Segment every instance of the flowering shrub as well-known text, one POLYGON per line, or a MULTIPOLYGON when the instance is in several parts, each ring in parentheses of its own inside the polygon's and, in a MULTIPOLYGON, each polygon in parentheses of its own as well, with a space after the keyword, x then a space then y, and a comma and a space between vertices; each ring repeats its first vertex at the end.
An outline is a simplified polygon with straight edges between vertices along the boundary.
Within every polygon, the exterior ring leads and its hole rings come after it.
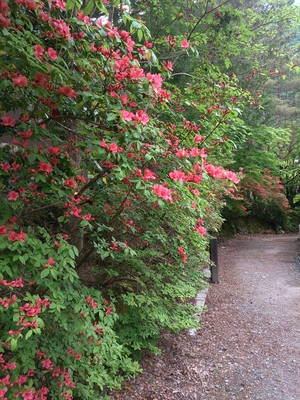
MULTIPOLYGON (((208 98, 204 111, 202 103, 192 103, 200 89, 200 80, 189 86, 185 95, 191 101, 185 116, 177 88, 163 83, 172 67, 171 62, 159 64, 151 48, 149 30, 122 9, 118 9, 128 30, 118 29, 106 16, 105 2, 99 2, 98 19, 89 18, 89 4, 84 12, 68 1, 0 0, 1 51, 0 56, 1 73, 0 164, 1 191, 0 240, 0 308, 1 312, 0 381, 0 398, 46 399, 51 398, 103 399, 108 389, 119 386, 124 377, 139 372, 139 365, 132 359, 145 347, 157 352, 156 342, 161 328, 177 331, 197 325, 194 308, 187 301, 204 285, 200 264, 208 263, 207 240, 209 231, 217 231, 221 223, 222 193, 232 189, 239 177, 221 166, 208 153, 224 144, 228 121, 237 115, 229 110, 233 90, 236 96, 238 89, 221 86, 223 103, 212 106, 216 94, 208 98), (203 125, 185 117, 203 112, 203 125)), ((187 52, 192 43, 180 37, 175 45, 187 52)), ((234 85, 234 79, 223 77, 234 85)))

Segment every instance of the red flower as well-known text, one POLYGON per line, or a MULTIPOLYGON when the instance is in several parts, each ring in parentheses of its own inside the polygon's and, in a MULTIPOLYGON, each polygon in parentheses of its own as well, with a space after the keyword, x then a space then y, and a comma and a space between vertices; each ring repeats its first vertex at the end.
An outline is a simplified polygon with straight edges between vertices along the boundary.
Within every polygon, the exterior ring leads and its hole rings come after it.
POLYGON ((7 199, 11 201, 15 201, 19 198, 19 194, 18 193, 14 191, 10 191, 8 194, 7 198, 9 198, 7 199))
MULTIPOLYGON (((9 18, 5 18, 0 12, 0 26, 6 28, 8 28, 10 24, 10 22, 11 22, 9 18)), ((1 389, 0 392, 1 394, 1 389)))
POLYGON ((205 236, 206 232, 206 228, 202 226, 197 226, 195 230, 196 232, 202 234, 202 236, 205 236))
POLYGON ((157 176, 150 170, 146 169, 144 173, 143 179, 147 182, 151 179, 155 180, 156 178, 157 180, 157 176))
POLYGON ((116 143, 112 142, 114 143, 112 143, 109 145, 109 149, 110 151, 116 153, 114 152, 118 152, 118 148, 116 143))
POLYGON ((68 186, 74 188, 72 189, 76 189, 77 185, 73 178, 71 177, 69 177, 64 183, 65 186, 68 186))
POLYGON ((188 255, 186 254, 184 255, 183 256, 181 260, 182 260, 182 263, 185 263, 187 261, 188 257, 188 255))
POLYGON ((114 310, 113 309, 112 307, 108 307, 106 311, 106 315, 112 314, 110 313, 114 310))
POLYGON ((124 110, 120 110, 121 117, 125 120, 123 121, 132 121, 134 117, 134 114, 131 112, 124 110))
POLYGON ((155 74, 147 73, 147 75, 146 76, 149 82, 149 83, 153 84, 153 85, 158 92, 160 92, 162 88, 163 79, 161 75, 159 74, 155 74))
POLYGON ((5 280, 1 280, 0 283, 1 284, 5 286, 12 287, 24 287, 23 281, 22 277, 20 277, 13 281, 9 282, 8 282, 5 280))
POLYGON ((57 94, 63 94, 68 97, 71 98, 76 98, 78 97, 78 93, 75 92, 71 87, 67 86, 64 87, 62 86, 61 85, 57 92, 57 94))
POLYGON ((31 129, 29 129, 25 132, 18 132, 18 136, 19 136, 23 139, 25 140, 29 139, 32 135, 32 133, 31 129))
POLYGON ((35 51, 34 52, 34 53, 37 57, 41 59, 42 56, 44 52, 44 48, 40 45, 36 44, 38 45, 35 45, 33 46, 35 51))
POLYGON ((6 161, 5 163, 1 163, 0 166, 4 172, 5 171, 7 173, 9 172, 10 166, 6 161))
POLYGON ((38 171, 40 172, 44 172, 49 173, 53 172, 53 168, 52 168, 51 164, 40 162, 38 164, 38 171))
POLYGON ((79 21, 83 21, 84 22, 88 25, 90 25, 91 24, 90 19, 87 15, 86 17, 83 12, 81 12, 77 14, 77 17, 79 21))
POLYGON ((171 172, 170 171, 169 175, 172 180, 181 182, 181 183, 185 180, 185 176, 184 172, 176 170, 175 170, 171 172))
POLYGON ((162 185, 160 185, 156 184, 152 186, 152 188, 158 197, 160 197, 171 202, 172 203, 173 201, 171 193, 171 191, 167 188, 162 185))
POLYGON ((57 34, 65 38, 65 39, 69 39, 71 36, 70 31, 70 27, 66 24, 65 20, 52 18, 50 22, 51 26, 53 27, 57 34))
POLYGON ((12 116, 8 115, 6 116, 4 116, 0 119, 2 119, 1 125, 5 126, 9 126, 14 127, 15 125, 15 120, 12 116))
POLYGON ((178 247, 178 253, 179 255, 183 255, 184 253, 184 248, 182 247, 178 247))
POLYGON ((200 142, 204 141, 204 137, 203 137, 199 135, 195 135, 194 140, 196 143, 202 143, 200 142))
POLYGON ((16 4, 17 3, 22 5, 29 10, 33 10, 33 11, 37 9, 37 5, 34 0, 16 0, 16 4))
POLYGON ((14 242, 20 240, 18 241, 24 242, 26 240, 26 236, 24 232, 22 231, 21 230, 19 234, 13 231, 12 231, 9 236, 8 239, 9 241, 14 242))
POLYGON ((111 243, 112 243, 110 247, 110 249, 114 251, 118 249, 118 243, 112 241, 111 243))
POLYGON ((48 265, 54 265, 55 263, 55 261, 51 256, 48 260, 48 265))
POLYGON ((20 76, 16 78, 13 81, 13 85, 16 87, 24 87, 28 86, 28 82, 27 78, 23 76, 20 76))
POLYGON ((109 145, 109 150, 114 153, 118 152, 122 152, 123 150, 123 148, 121 147, 117 147, 117 144, 114 142, 109 145))
POLYGON ((137 111, 135 120, 136 119, 144 125, 148 125, 147 124, 149 121, 149 116, 142 110, 138 110, 140 111, 137 111))
POLYGON ((83 217, 82 218, 88 221, 92 221, 95 219, 91 216, 93 215, 89 213, 90 214, 83 215, 83 217))
POLYGON ((234 172, 230 171, 226 171, 225 174, 226 178, 236 184, 239 183, 239 179, 238 177, 234 172))
POLYGON ((49 155, 53 155, 58 156, 60 154, 61 150, 59 147, 55 147, 51 146, 49 148, 49 155))
POLYGON ((53 364, 51 360, 49 359, 45 359, 47 360, 43 360, 41 361, 42 367, 48 370, 53 370, 53 364))
POLYGON ((1 225, 3 226, 0 226, 0 235, 5 235, 7 233, 7 229, 5 225, 1 225))
POLYGON ((164 62, 162 63, 164 68, 168 70, 173 71, 173 65, 171 61, 167 61, 169 62, 164 62))
POLYGON ((66 6, 66 2, 62 0, 55 0, 55 2, 58 8, 59 8, 64 11, 66 6))
POLYGON ((190 46, 190 45, 187 40, 185 40, 185 39, 181 41, 181 47, 184 48, 189 48, 190 46))
POLYGON ((50 58, 53 60, 56 60, 58 57, 55 50, 54 49, 50 47, 47 51, 46 53, 49 57, 50 58))

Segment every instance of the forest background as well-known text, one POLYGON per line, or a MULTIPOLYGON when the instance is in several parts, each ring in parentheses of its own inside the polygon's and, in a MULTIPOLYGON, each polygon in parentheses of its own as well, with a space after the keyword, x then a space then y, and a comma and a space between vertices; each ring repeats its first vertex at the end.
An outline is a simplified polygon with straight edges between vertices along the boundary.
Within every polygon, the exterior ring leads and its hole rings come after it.
POLYGON ((140 373, 139 362, 145 349, 158 353, 157 341, 162 330, 174 332, 193 327, 198 328, 197 310, 192 301, 206 283, 204 271, 209 264, 209 242, 212 237, 267 229, 293 231, 298 230, 300 197, 296 194, 299 186, 299 41, 299 9, 292 0, 246 1, 172 0, 126 1, 0 0, 0 192, 0 309, 1 313, 0 378, 0 399, 103 399, 127 377, 140 373))

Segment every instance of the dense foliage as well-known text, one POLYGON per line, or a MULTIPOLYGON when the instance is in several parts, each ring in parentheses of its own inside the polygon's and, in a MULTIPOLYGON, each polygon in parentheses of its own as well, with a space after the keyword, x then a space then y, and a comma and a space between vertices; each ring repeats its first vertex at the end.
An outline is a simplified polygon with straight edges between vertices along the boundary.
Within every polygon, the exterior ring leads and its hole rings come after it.
MULTIPOLYGON (((157 343, 161 328, 175 332, 199 325, 191 300, 205 284, 202 271, 209 263, 208 241, 222 226, 221 212, 226 202, 240 202, 234 188, 240 183, 245 200, 250 186, 257 188, 257 197, 267 198, 266 192, 262 193, 257 178, 268 167, 263 163, 257 173, 252 169, 244 172, 242 145, 249 140, 251 128, 244 126, 243 109, 260 109, 259 101, 234 73, 230 57, 250 57, 240 44, 254 34, 248 20, 254 12, 208 1, 192 2, 183 7, 181 2, 128 3, 101 1, 76 1, 0 0, 0 112, 0 161, 0 308, 1 312, 0 379, 0 399, 103 399, 111 388, 118 387, 124 378, 139 372, 138 360, 143 348, 158 352, 157 343)), ((278 192, 277 167, 266 183, 278 192)), ((275 203, 282 210, 284 198, 276 194, 275 203)))

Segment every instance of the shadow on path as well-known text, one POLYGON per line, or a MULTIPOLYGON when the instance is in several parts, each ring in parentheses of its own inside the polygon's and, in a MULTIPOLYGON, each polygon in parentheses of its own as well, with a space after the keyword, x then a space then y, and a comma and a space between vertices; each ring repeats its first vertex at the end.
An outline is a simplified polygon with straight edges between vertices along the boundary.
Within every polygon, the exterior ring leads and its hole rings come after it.
POLYGON ((300 246, 296 236, 284 235, 243 235, 231 240, 220 246, 219 254, 221 282, 218 287, 213 284, 207 299, 208 311, 205 318, 206 322, 200 335, 206 336, 205 326, 212 324, 209 329, 215 342, 214 349, 214 357, 218 366, 218 372, 214 384, 218 386, 219 392, 216 396, 212 393, 210 397, 198 397, 210 399, 292 400, 300 399, 300 277, 294 259, 300 246))
POLYGON ((300 243, 295 235, 241 235, 219 245, 220 284, 211 284, 206 300, 207 309, 202 317, 202 329, 192 337, 187 331, 175 336, 165 332, 160 340, 161 356, 146 354, 143 363, 144 373, 124 385, 123 390, 114 392, 111 398, 126 400, 271 400, 300 400, 300 275, 293 259, 300 249, 300 243))

